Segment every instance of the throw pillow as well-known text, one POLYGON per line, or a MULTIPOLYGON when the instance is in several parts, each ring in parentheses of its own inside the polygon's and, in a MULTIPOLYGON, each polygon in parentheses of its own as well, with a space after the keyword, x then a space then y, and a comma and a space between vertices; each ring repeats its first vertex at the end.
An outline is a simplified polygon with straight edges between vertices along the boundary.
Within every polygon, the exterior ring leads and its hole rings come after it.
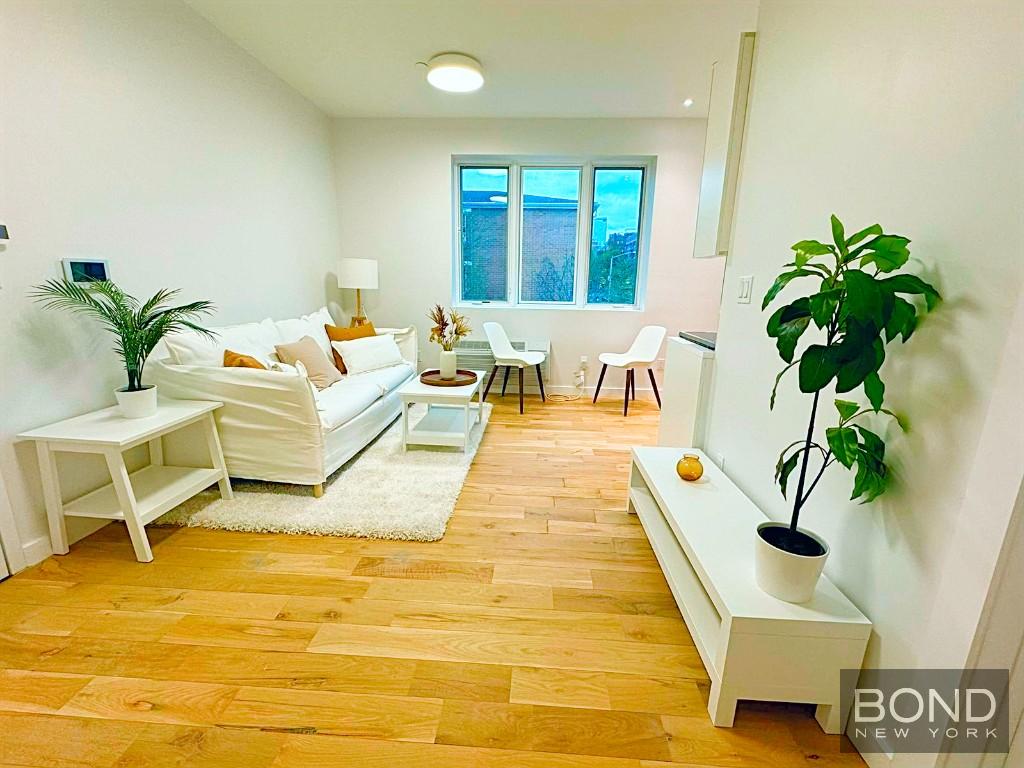
POLYGON ((347 328, 331 325, 325 325, 324 328, 331 343, 335 365, 341 373, 346 373, 346 365, 342 356, 334 345, 334 342, 350 341, 356 339, 375 336, 376 332, 372 323, 367 323, 364 325, 355 327, 347 328))
POLYGON ((290 365, 296 365, 299 361, 305 366, 309 380, 321 391, 342 379, 340 374, 314 339, 310 336, 306 336, 294 343, 277 345, 276 350, 280 361, 290 365))
POLYGON ((225 349, 223 356, 223 367, 234 367, 249 368, 263 370, 268 369, 259 360, 252 356, 235 352, 231 350, 225 349))
POLYGON ((344 360, 349 374, 356 374, 400 364, 404 362, 399 349, 392 335, 391 334, 362 338, 349 341, 338 341, 332 342, 332 346, 341 356, 344 360))

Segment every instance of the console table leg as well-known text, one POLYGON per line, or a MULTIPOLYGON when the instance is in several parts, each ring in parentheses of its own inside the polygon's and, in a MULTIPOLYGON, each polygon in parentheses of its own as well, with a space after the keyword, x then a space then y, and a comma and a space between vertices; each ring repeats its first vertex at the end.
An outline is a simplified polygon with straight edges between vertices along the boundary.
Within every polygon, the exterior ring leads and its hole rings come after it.
POLYGON ((105 452, 106 461, 132 543, 137 559, 141 562, 150 562, 154 559, 145 530, 144 524, 140 518, 136 499, 132 488, 129 474, 120 451, 112 449, 105 452))
POLYGON ((36 445, 38 462, 41 476, 48 519, 51 542, 51 548, 54 554, 68 554, 69 548, 62 499, 54 455, 45 441, 37 441, 36 445))
POLYGON ((723 684, 719 683, 712 686, 709 699, 708 710, 713 724, 718 727, 733 727, 737 702, 737 698, 730 695, 728 691, 723 691, 723 684))
POLYGON ((838 702, 834 702, 830 704, 821 704, 816 707, 815 714, 815 718, 825 733, 832 734, 840 734, 844 732, 846 723, 849 713, 849 707, 844 711, 838 702))

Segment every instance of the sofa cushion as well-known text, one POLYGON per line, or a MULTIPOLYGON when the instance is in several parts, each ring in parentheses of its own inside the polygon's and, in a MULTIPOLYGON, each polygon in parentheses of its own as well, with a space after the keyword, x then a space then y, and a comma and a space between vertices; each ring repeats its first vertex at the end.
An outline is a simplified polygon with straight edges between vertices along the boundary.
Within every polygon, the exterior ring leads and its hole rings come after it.
POLYGON ((341 426, 360 414, 382 396, 381 387, 371 381, 361 380, 357 377, 346 377, 328 388, 317 392, 316 396, 317 406, 321 423, 324 429, 329 431, 341 426))
POLYGON ((347 376, 327 389, 319 391, 315 394, 321 423, 324 429, 329 431, 341 426, 359 415, 385 394, 395 389, 414 374, 414 367, 407 363, 401 364, 365 373, 347 376))
POLYGON ((313 338, 329 358, 334 357, 324 325, 335 323, 325 306, 313 313, 297 318, 276 321, 274 325, 280 338, 278 343, 291 343, 297 341, 306 336, 313 338))
POLYGON ((406 362, 358 374, 350 374, 346 379, 364 382, 371 382, 382 389, 382 395, 395 389, 415 373, 413 366, 406 362))

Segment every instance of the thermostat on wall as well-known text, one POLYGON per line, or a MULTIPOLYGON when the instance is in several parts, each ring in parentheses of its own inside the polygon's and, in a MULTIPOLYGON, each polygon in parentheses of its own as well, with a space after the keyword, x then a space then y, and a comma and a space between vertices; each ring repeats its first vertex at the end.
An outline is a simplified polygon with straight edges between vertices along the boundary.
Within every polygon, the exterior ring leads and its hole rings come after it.
POLYGON ((86 283, 109 280, 108 262, 104 260, 72 259, 62 259, 61 261, 65 277, 68 281, 76 283, 86 283))

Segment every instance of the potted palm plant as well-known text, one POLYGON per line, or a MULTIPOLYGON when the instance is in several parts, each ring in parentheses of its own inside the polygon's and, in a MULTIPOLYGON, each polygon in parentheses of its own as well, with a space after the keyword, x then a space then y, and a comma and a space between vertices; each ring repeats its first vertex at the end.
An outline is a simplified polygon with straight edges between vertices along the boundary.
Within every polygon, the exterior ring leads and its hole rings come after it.
POLYGON ((170 307, 167 303, 178 294, 178 290, 161 289, 143 304, 110 281, 96 281, 84 285, 61 279, 35 286, 30 296, 50 309, 63 309, 94 317, 115 336, 115 351, 124 363, 128 385, 114 391, 122 415, 127 418, 141 418, 155 415, 157 408, 157 393, 155 385, 144 385, 142 381, 143 369, 147 358, 159 341, 166 335, 190 329, 213 339, 214 334, 196 323, 201 316, 214 310, 210 301, 199 301, 170 307))
POLYGON ((757 528, 755 563, 756 581, 765 592, 794 603, 810 600, 830 549, 821 538, 798 525, 800 514, 827 469, 837 463, 856 472, 851 498, 869 502, 885 492, 890 476, 885 460, 885 439, 862 423, 866 417, 883 414, 894 419, 901 429, 906 425, 884 406, 885 386, 878 372, 885 358, 886 345, 899 338, 903 344, 911 337, 924 310, 932 310, 941 298, 933 286, 913 274, 896 274, 909 260, 909 238, 885 233, 877 223, 847 237, 842 222, 834 214, 831 218, 832 244, 807 239, 792 245, 795 256, 764 297, 762 311, 794 280, 809 279, 817 290, 777 309, 768 320, 767 329, 786 365, 776 377, 769 404, 773 409, 779 384, 788 371, 797 368, 799 391, 812 396, 807 432, 781 451, 774 476, 785 499, 796 471, 796 484, 789 523, 766 522, 757 528), (861 387, 869 405, 863 407, 853 400, 835 399, 837 422, 825 430, 825 445, 816 441, 815 429, 822 391, 834 384, 836 393, 849 393, 861 387), (798 341, 812 325, 817 331, 815 340, 797 354, 798 341))

